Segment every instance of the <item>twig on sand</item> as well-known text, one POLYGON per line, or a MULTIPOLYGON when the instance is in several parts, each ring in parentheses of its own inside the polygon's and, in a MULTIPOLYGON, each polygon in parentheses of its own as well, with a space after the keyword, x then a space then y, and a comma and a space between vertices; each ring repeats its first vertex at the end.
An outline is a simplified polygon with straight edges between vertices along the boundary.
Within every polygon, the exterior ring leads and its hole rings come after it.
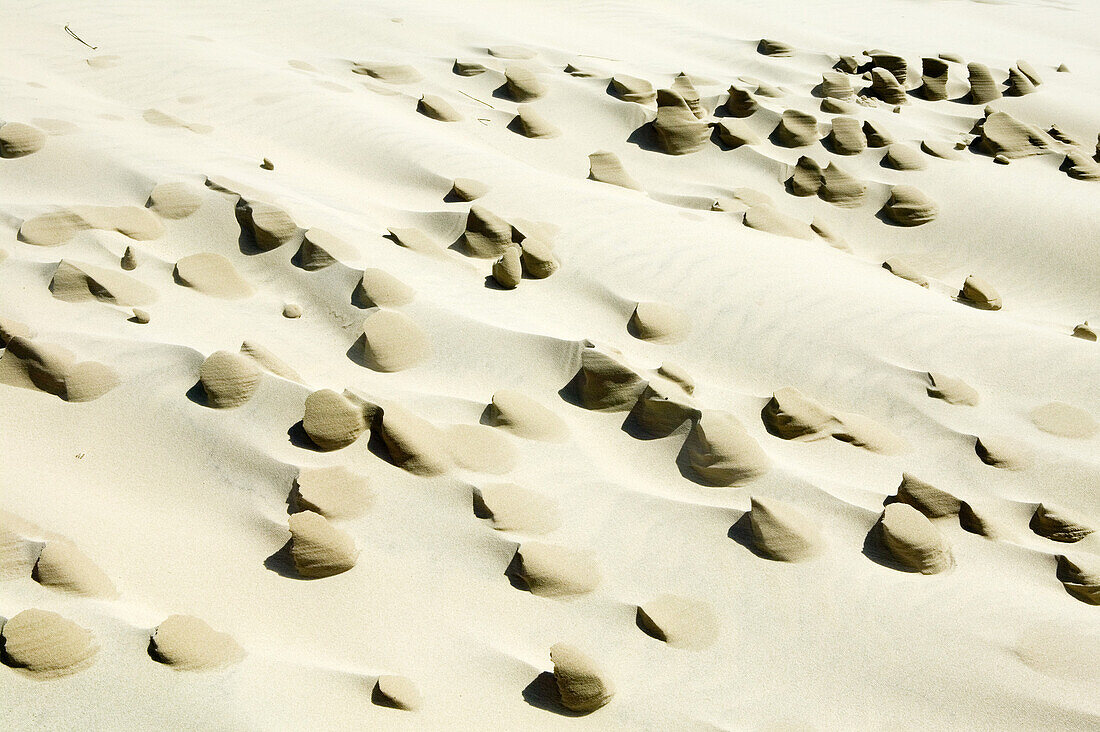
POLYGON ((93 50, 97 50, 99 46, 93 46, 89 44, 82 39, 69 28, 69 25, 66 24, 63 29, 73 38, 77 40, 87 47, 93 50))
POLYGON ((492 109, 496 109, 492 105, 471 95, 461 91, 458 93, 460 93, 467 97, 484 105, 492 109))

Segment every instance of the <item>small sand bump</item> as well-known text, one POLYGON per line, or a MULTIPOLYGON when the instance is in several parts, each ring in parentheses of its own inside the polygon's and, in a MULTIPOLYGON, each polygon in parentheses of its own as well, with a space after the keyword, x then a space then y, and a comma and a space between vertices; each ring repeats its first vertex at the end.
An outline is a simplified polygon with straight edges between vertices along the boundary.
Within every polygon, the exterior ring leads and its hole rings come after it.
POLYGON ((40 215, 24 221, 20 227, 18 235, 20 240, 33 245, 50 247, 64 244, 82 231, 92 230, 113 231, 136 241, 148 241, 157 239, 164 233, 164 227, 159 218, 146 209, 132 206, 111 207, 103 206, 77 206, 40 215))
POLYGON ((204 621, 196 617, 184 615, 171 615, 159 624, 151 636, 148 652, 152 659, 179 671, 211 671, 221 669, 239 662, 245 655, 244 649, 228 634, 216 631, 204 621))
POLYGON ((687 315, 673 305, 661 302, 638 302, 628 323, 628 330, 632 336, 641 340, 664 344, 676 343, 684 339, 690 330, 690 320, 687 315))
POLYGON ((499 258, 513 245, 513 227, 503 219, 482 206, 475 204, 470 208, 462 240, 465 251, 469 256, 479 258, 499 258))
POLYGON ((980 396, 976 389, 960 379, 952 377, 936 372, 928 372, 926 376, 929 382, 926 388, 928 396, 939 399, 954 405, 976 406, 980 401, 980 396))
POLYGON ((11 159, 24 157, 40 151, 46 143, 46 135, 40 130, 35 127, 26 124, 15 122, 8 122, 0 125, 0 158, 11 159))
POLYGON ((582 350, 580 368, 571 382, 581 405, 587 409, 601 411, 630 411, 638 400, 647 385, 638 372, 624 363, 622 355, 616 352, 606 353, 593 347, 586 347, 582 350))
POLYGON ((745 214, 743 221, 744 225, 753 229, 777 235, 808 240, 812 238, 812 230, 810 226, 801 220, 780 211, 770 204, 765 203, 751 206, 745 214))
POLYGON ((1068 543, 1076 543, 1094 532, 1094 529, 1084 524, 1082 519, 1061 507, 1048 504, 1040 503, 1036 508, 1030 522, 1030 528, 1038 535, 1057 542, 1068 543))
POLYGON ((412 66, 401 64, 363 62, 353 64, 351 70, 354 74, 365 75, 389 84, 400 85, 415 83, 423 79, 422 75, 412 66))
POLYGON ((427 476, 441 475, 449 471, 453 464, 452 449, 447 436, 432 424, 401 407, 391 406, 384 410, 380 424, 380 433, 393 465, 416 475, 427 476))
POLYGON ((904 503, 913 507, 930 519, 940 518, 959 514, 962 504, 960 500, 946 491, 941 490, 922 480, 908 473, 903 473, 901 483, 898 488, 895 496, 888 497, 887 503, 904 503))
POLYGON ((711 133, 708 125, 700 121, 693 112, 689 104, 679 92, 673 89, 662 89, 657 92, 657 116, 652 124, 658 142, 662 150, 668 154, 675 155, 689 154, 702 149, 709 139, 711 133))
POLYGON ((885 507, 879 521, 883 544, 894 559, 907 567, 926 575, 935 574, 951 569, 955 563, 950 547, 935 525, 922 513, 912 506, 905 503, 893 503, 885 507))
POLYGON ((574 646, 563 643, 557 643, 551 648, 550 656, 554 666, 554 676, 563 706, 572 711, 582 713, 590 713, 608 704, 614 695, 614 688, 594 661, 574 646))
POLYGON ((456 59, 452 67, 452 72, 457 75, 465 77, 470 77, 479 75, 489 70, 485 65, 479 62, 469 61, 464 61, 456 59))
POLYGON ((155 213, 163 218, 174 220, 186 218, 196 212, 202 206, 202 197, 194 186, 184 182, 159 183, 150 193, 146 206, 155 213))
POLYGON ((561 598, 590 593, 598 587, 602 579, 600 571, 591 552, 555 545, 533 542, 528 542, 519 546, 507 573, 516 580, 521 582, 532 594, 546 597, 561 598))
POLYGON ((514 101, 522 103, 536 100, 544 96, 548 91, 548 87, 536 74, 531 68, 520 64, 511 64, 505 70, 505 83, 508 93, 514 101))
POLYGON ((210 252, 202 252, 182 257, 174 267, 173 276, 178 285, 190 288, 212 297, 231 300, 246 298, 254 294, 253 288, 237 271, 230 260, 221 254, 210 252))
POLYGON ((697 480, 706 485, 725 487, 744 484, 770 471, 771 461, 756 441, 733 415, 721 411, 705 410, 694 423, 682 448, 681 455, 697 480))
POLYGON ((893 135, 884 127, 879 123, 868 121, 863 122, 863 131, 867 140, 868 147, 875 148, 887 147, 895 143, 893 135))
POLYGON ((621 74, 612 77, 609 88, 613 94, 622 100, 648 106, 656 102, 656 92, 653 86, 649 81, 635 77, 621 74))
POLYGON ((135 307, 132 311, 132 316, 129 320, 138 324, 149 324, 151 315, 146 311, 135 307))
POLYGON ((672 647, 690 650, 699 650, 709 647, 717 640, 719 633, 719 621, 711 605, 707 602, 670 594, 660 594, 637 608, 636 621, 639 627, 650 636, 667 644, 672 647))
POLYGON ((894 257, 883 262, 882 267, 899 278, 907 280, 925 288, 929 288, 929 283, 926 277, 920 273, 911 265, 903 259, 894 257))
POLYGON ((270 171, 275 169, 275 165, 270 159, 266 157, 262 159, 260 166, 261 169, 270 171))
POLYGON ((1100 164, 1086 153, 1075 148, 1067 150, 1060 169, 1064 171, 1070 177, 1078 180, 1089 181, 1100 181, 1100 164))
POLYGON ((239 353, 230 351, 217 351, 206 358, 200 368, 199 379, 206 393, 206 402, 208 406, 218 409, 239 407, 251 399, 259 385, 262 373, 257 363, 252 359, 239 353))
POLYGON ((973 307, 983 310, 1000 310, 1002 306, 1002 300, 1000 295, 988 282, 974 275, 970 275, 966 279, 962 288, 957 295, 958 299, 973 307))
POLYGON ((303 310, 302 306, 296 303, 285 303, 282 310, 283 317, 289 319, 300 319, 303 314, 303 310))
POLYGON ((562 523, 556 504, 553 500, 533 491, 511 484, 491 484, 473 490, 473 506, 475 515, 480 519, 486 520, 493 529, 500 531, 514 531, 519 533, 540 535, 548 533, 558 528, 562 523))
POLYGON ((822 173, 822 184, 818 192, 819 197, 837 206, 847 208, 854 208, 859 206, 863 203, 868 186, 840 167, 832 161, 822 173))
POLYGON ((1016 65, 1016 69, 1028 79, 1033 85, 1038 86, 1042 84, 1042 80, 1037 70, 1027 61, 1022 59, 1017 61, 1016 65))
POLYGON ((889 167, 901 171, 912 171, 925 169, 927 164, 924 158, 916 148, 900 143, 895 143, 888 146, 886 154, 882 161, 889 167))
POLYGON ((137 268, 139 264, 135 249, 131 246, 127 246, 120 260, 120 267, 126 271, 131 271, 137 268))
POLYGON ((530 104, 520 104, 516 114, 508 128, 530 139, 542 139, 558 137, 562 133, 559 128, 547 120, 530 104))
POLYGON ((734 86, 730 86, 728 90, 728 97, 724 105, 726 113, 735 118, 744 118, 752 116, 759 108, 759 104, 754 98, 751 92, 738 88, 734 86))
POLYGON ((1071 557, 1066 555, 1058 555, 1056 575, 1070 595, 1090 605, 1100 605, 1100 559, 1093 555, 1075 555, 1071 557))
POLYGON ((303 429, 315 445, 321 449, 328 451, 340 449, 352 444, 368 428, 363 409, 340 394, 329 389, 323 389, 312 393, 306 398, 304 408, 303 429))
POLYGON ((290 515, 288 525, 292 536, 291 555, 295 568, 300 575, 307 578, 323 578, 346 572, 355 566, 359 552, 351 535, 333 525, 322 515, 309 511, 304 511, 290 515))
POLYGON ((415 298, 415 291, 410 287, 383 270, 372 268, 368 268, 363 271, 360 281, 357 285, 353 294, 353 300, 362 307, 399 307, 409 303, 415 298))
POLYGON ((532 440, 559 442, 567 439, 569 431, 564 421, 549 409, 521 392, 510 389, 501 389, 493 394, 492 399, 486 410, 487 424, 519 437, 532 440))
POLYGON ((522 282, 523 268, 521 257, 521 248, 514 244, 505 250, 504 254, 492 265, 491 273, 493 278, 499 286, 505 289, 514 289, 522 282))
POLYGON ((993 467, 1006 470, 1022 470, 1030 466, 1032 462, 1032 456, 1029 450, 1021 443, 1010 438, 994 435, 987 435, 975 439, 975 451, 982 462, 993 467))
POLYGON ((252 359, 264 369, 277 376, 296 382, 302 382, 302 378, 297 372, 268 349, 253 341, 243 341, 239 352, 252 359))
POLYGON ((463 117, 451 104, 441 97, 429 94, 426 94, 421 96, 417 103, 416 111, 421 114, 434 120, 445 122, 454 122, 461 121, 463 117))
POLYGON ((892 187, 890 196, 883 209, 883 213, 893 222, 902 226, 919 226, 933 221, 939 213, 938 206, 925 194, 915 187, 904 185, 892 187))
POLYGON ((1090 325, 1088 321, 1084 321, 1084 322, 1075 326, 1071 336, 1088 341, 1097 342, 1098 338, 1096 330, 1092 327, 1090 325))
POLYGON ((0 632, 3 642, 2 660, 4 664, 21 670, 31 676, 41 678, 52 678, 64 676, 83 670, 92 664, 98 649, 91 632, 53 612, 32 608, 18 613, 5 622, 0 632))
POLYGON ((792 46, 780 41, 768 39, 761 39, 757 46, 758 53, 768 56, 779 57, 788 57, 793 55, 794 50, 792 46))
POLYGON ((157 290, 126 275, 72 260, 63 259, 58 265, 50 281, 49 289, 55 298, 68 302, 100 301, 126 307, 151 303, 157 299, 157 290))
POLYGON ((795 110, 788 109, 783 112, 779 123, 774 131, 775 138, 779 144, 789 148, 795 148, 810 145, 819 138, 816 119, 810 114, 795 110))
POLYGON ((723 119, 718 121, 714 128, 719 139, 723 144, 733 149, 746 145, 756 145, 762 142, 761 138, 744 123, 736 119, 723 119))
POLYGON ((372 702, 376 705, 404 711, 416 711, 422 704, 421 696, 414 682, 404 676, 390 675, 380 675, 376 681, 372 693, 372 702))
POLYGON ((809 518, 791 504, 774 499, 752 497, 750 515, 751 529, 756 549, 767 557, 776 561, 793 562, 808 561, 824 551, 824 540, 819 530, 809 518))
POLYGON ((1061 402, 1052 402, 1032 409, 1030 416, 1033 422, 1038 428, 1048 433, 1063 437, 1079 439, 1086 439, 1095 435, 1100 427, 1092 416, 1086 411, 1078 407, 1061 402))
POLYGON ((971 104, 986 104, 1002 97, 1001 92, 988 67, 978 62, 972 62, 967 65, 970 85, 969 100, 971 104))
POLYGON ((41 390, 71 402, 91 401, 102 396, 119 384, 119 375, 104 364, 92 361, 77 362, 73 353, 59 346, 37 342, 18 336, 9 338, 4 352, 0 359, 0 383, 23 388, 41 390))
POLYGON ((295 257, 297 266, 307 271, 317 271, 340 262, 349 262, 355 259, 357 255, 354 249, 340 238, 326 231, 312 227, 303 234, 302 242, 295 257))
POLYGON ((855 99, 855 94, 848 76, 842 73, 834 72, 826 72, 822 75, 821 92, 825 98, 846 101, 851 101, 855 99))
POLYGON ((427 334, 409 317, 399 312, 391 310, 377 310, 369 315, 363 322, 363 357, 367 367, 379 372, 395 372, 411 368, 430 358, 432 354, 431 346, 427 334))
POLYGON ((300 235, 301 231, 288 214, 278 207, 258 201, 248 201, 242 198, 236 203, 235 214, 243 233, 250 235, 257 249, 263 252, 270 251, 291 241, 300 235))
POLYGON ((113 583, 103 571, 71 542, 64 540, 51 540, 46 543, 33 568, 32 578, 41 585, 64 592, 85 597, 114 598, 118 594, 113 583))
POLYGON ((588 179, 635 190, 642 190, 642 186, 626 172, 621 161, 618 156, 611 152, 602 150, 589 154, 590 169, 588 179))

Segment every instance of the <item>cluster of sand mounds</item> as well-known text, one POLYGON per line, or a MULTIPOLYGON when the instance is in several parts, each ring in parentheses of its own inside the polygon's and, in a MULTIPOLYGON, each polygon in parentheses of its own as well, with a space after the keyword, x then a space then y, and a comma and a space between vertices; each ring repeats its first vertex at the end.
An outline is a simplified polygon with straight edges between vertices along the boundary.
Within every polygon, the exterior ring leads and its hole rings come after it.
POLYGON ((932 199, 915 187, 904 185, 897 185, 892 188, 890 195, 882 210, 885 216, 895 223, 902 226, 919 226, 933 221, 939 213, 938 207, 932 199))
POLYGON ((1033 423, 1041 430, 1062 437, 1084 439, 1095 435, 1100 427, 1092 416, 1086 411, 1078 407, 1061 402, 1051 402, 1033 409, 1030 414, 1033 423))
POLYGON ((438 121, 447 122, 455 122, 463 120, 463 115, 456 110, 451 104, 441 97, 429 94, 423 94, 417 103, 416 111, 425 116, 438 121))
POLYGON ((46 542, 32 570, 32 578, 40 584, 46 587, 71 594, 89 597, 112 598, 117 596, 117 590, 107 575, 88 557, 71 542, 61 539, 51 539, 46 542))
POLYGON ((632 409, 644 390, 646 383, 640 374, 622 360, 622 355, 616 352, 604 352, 593 346, 586 346, 582 349, 580 368, 571 382, 580 404, 587 409, 601 411, 628 411, 632 409))
POLYGON ((176 262, 173 272, 175 283, 213 297, 224 299, 241 299, 251 296, 254 292, 252 286, 238 272, 229 259, 220 254, 212 252, 202 252, 185 256, 176 262))
POLYGON ((926 388, 928 396, 942 400, 950 404, 958 405, 975 406, 980 402, 980 396, 974 388, 960 379, 952 377, 936 372, 928 372, 926 376, 929 382, 926 388))
POLYGON ((1056 576, 1062 583, 1068 593, 1083 602, 1093 605, 1100 605, 1100 559, 1093 555, 1075 555, 1071 557, 1066 555, 1058 555, 1057 560, 1056 576))
POLYGON ((257 249, 264 252, 272 250, 297 238, 302 232, 287 212, 273 205, 258 201, 250 201, 241 197, 235 205, 235 215, 243 233, 249 237, 257 249))
POLYGON ((482 182, 472 179, 462 177, 453 179, 451 188, 447 195, 448 199, 469 202, 477 199, 485 195, 489 190, 489 186, 482 182))
POLYGON ((708 485, 723 487, 737 485, 750 481, 768 472, 772 463, 754 439, 734 416, 722 411, 704 410, 692 426, 681 452, 684 461, 699 482, 708 485))
POLYGON ((432 351, 427 334, 409 317, 397 311, 380 309, 369 314, 363 322, 363 356, 365 364, 373 370, 383 372, 395 372, 411 368, 430 358, 432 351))
POLYGON ((978 309, 985 310, 1000 310, 1003 304, 1000 294, 987 282, 983 279, 974 275, 970 275, 965 279, 964 284, 957 296, 958 300, 978 309))
POLYGON ((158 217, 146 209, 134 206, 76 206, 38 215, 24 221, 19 228, 18 237, 21 241, 38 246, 52 247, 64 244, 82 231, 94 230, 115 232, 137 241, 148 241, 158 239, 164 233, 164 226, 158 217))
POLYGON ((45 144, 47 135, 37 128, 23 123, 14 122, 0 123, 0 158, 8 159, 19 158, 38 152, 45 144))
POLYGON ((593 660, 574 646, 563 643, 557 643, 550 649, 550 656, 554 666, 554 676, 559 692, 562 705, 575 712, 590 713, 606 705, 612 698, 615 692, 611 683, 593 660))
POLYGON ((353 64, 351 70, 355 74, 364 75, 390 84, 401 85, 419 82, 423 77, 414 67, 403 64, 376 62, 359 62, 353 64))
POLYGON ((602 579, 601 573, 594 557, 590 552, 557 545, 534 542, 526 542, 520 546, 507 570, 508 575, 519 582, 533 594, 546 597, 569 597, 589 593, 598 587, 602 579))
POLYGON ((360 281, 353 292, 353 301, 363 307, 397 307, 405 305, 412 301, 415 296, 415 290, 384 270, 373 268, 368 268, 363 271, 360 281))
POLYGON ((288 524, 291 535, 291 556, 296 570, 301 576, 309 578, 323 578, 346 572, 355 566, 359 552, 351 535, 335 526, 322 515, 309 511, 303 511, 289 515, 288 524))
POLYGON ((127 275, 70 259, 61 259, 50 281, 49 288, 55 298, 68 302, 100 301, 123 306, 143 305, 155 301, 159 295, 155 289, 127 275))
POLYGON ((197 617, 176 614, 168 617, 158 625, 151 636, 148 651, 151 658, 178 671, 209 671, 224 668, 239 662, 245 656, 245 651, 230 634, 216 631, 206 622, 197 617))
POLYGON ((265 370, 277 376, 291 381, 302 382, 302 378, 297 372, 268 349, 253 341, 244 341, 241 346, 240 353, 254 360, 265 370))
POLYGON ((936 574, 947 570, 954 566, 954 559, 949 545, 934 524, 921 512, 909 504, 899 502, 886 505, 878 524, 883 545, 893 558, 904 566, 923 574, 936 574))
POLYGON ((479 518, 487 521, 492 528, 499 531, 514 531, 527 534, 543 534, 551 532, 561 525, 561 520, 556 504, 553 500, 538 493, 513 484, 487 484, 473 490, 473 506, 475 515, 479 518))
POLYGON ((517 109, 517 113, 508 128, 530 139, 542 139, 558 137, 561 133, 561 129, 546 119, 531 104, 520 104, 517 109))
POLYGON ((462 239, 465 252, 470 256, 478 258, 498 258, 514 243, 514 229, 507 221, 476 203, 470 209, 462 239))
POLYGON ((816 118, 807 113, 787 108, 782 114, 779 122, 774 131, 774 138, 780 145, 791 148, 803 147, 814 143, 819 137, 816 118))
POLYGON ((342 465, 324 468, 304 469, 299 472, 291 492, 290 503, 295 509, 312 511, 329 519, 348 519, 360 516, 367 510, 373 501, 373 495, 365 478, 352 472, 342 465))
POLYGON ((1094 532, 1094 529, 1086 525, 1081 518, 1061 507, 1044 503, 1040 503, 1036 508, 1030 522, 1030 528, 1038 535, 1054 541, 1065 543, 1076 543, 1094 532))
POLYGON ((378 428, 393 464, 413 474, 424 476, 440 475, 448 471, 453 465, 453 457, 446 435, 432 424, 402 407, 392 405, 386 407, 382 413, 378 428))
POLYGON ((688 100, 677 89, 662 89, 657 92, 657 115, 652 124, 658 144, 664 152, 674 155, 680 155, 692 153, 702 149, 711 136, 710 127, 696 116, 688 100))
POLYGON ((807 397, 792 387, 786 387, 775 392, 760 414, 765 426, 771 434, 783 439, 812 441, 829 437, 875 452, 888 454, 902 451, 905 443, 885 427, 862 415, 831 412, 818 402, 807 397))
POLYGON ((690 650, 700 650, 713 644, 717 639, 719 632, 719 621, 711 605, 704 601, 671 594, 662 594, 637 607, 636 622, 646 634, 672 647, 690 650))
POLYGON ((642 190, 641 185, 628 174, 618 156, 612 152, 600 150, 589 155, 590 172, 588 177, 592 180, 635 190, 642 190))
POLYGON ((372 701, 377 705, 404 711, 416 711, 421 705, 422 701, 420 693, 414 682, 406 677, 397 675, 379 675, 372 690, 372 701))
POLYGON ((29 675, 41 678, 52 678, 68 675, 84 669, 93 663, 98 647, 91 632, 53 612, 34 608, 21 611, 7 620, 0 631, 0 637, 3 641, 2 659, 4 664, 21 670, 29 675))
POLYGON ((354 260, 356 254, 353 248, 340 238, 326 231, 315 228, 311 228, 304 232, 301 243, 295 257, 295 262, 298 266, 307 271, 318 271, 338 262, 354 260))
POLYGON ((654 302, 638 302, 628 322, 628 330, 632 336, 641 340, 665 344, 680 342, 690 330, 690 321, 686 314, 671 304, 652 301, 654 302))
POLYGON ((863 203, 867 188, 866 184, 856 178, 832 162, 823 170, 816 162, 804 155, 799 160, 791 177, 788 181, 790 192, 799 196, 817 195, 824 200, 841 207, 850 208, 857 207, 863 203))
POLYGON ((613 76, 609 84, 609 91, 620 99, 626 101, 648 106, 655 102, 657 97, 655 89, 649 81, 631 76, 622 74, 613 76))
POLYGON ((558 442, 566 439, 569 431, 564 421, 547 407, 523 393, 512 389, 500 389, 494 393, 485 413, 485 423, 524 439, 558 442))
POLYGON ((160 217, 173 220, 186 218, 196 212, 202 206, 202 197, 194 186, 185 182, 170 182, 159 184, 154 187, 148 198, 146 206, 160 217))
POLYGON ((262 372, 256 361, 240 353, 225 350, 215 352, 205 359, 199 370, 199 380, 206 394, 206 405, 218 409, 239 407, 250 400, 259 386, 262 372))
POLYGON ((342 395, 329 389, 323 389, 312 393, 306 398, 302 423, 303 429, 314 444, 321 449, 328 451, 344 448, 353 443, 368 427, 363 408, 342 395))
POLYGON ((882 263, 882 267, 899 278, 904 279, 925 288, 929 288, 929 283, 928 279, 905 260, 895 257, 887 260, 882 263))
POLYGON ((548 87, 530 67, 520 64, 510 64, 505 71, 505 86, 509 95, 514 101, 522 103, 536 100, 544 96, 548 91, 548 87))
POLYGON ((93 361, 78 361, 72 352, 60 346, 38 342, 18 335, 9 339, 4 352, 0 359, 0 383, 23 388, 41 390, 72 402, 92 401, 105 394, 119 384, 119 376, 114 370, 103 364, 93 361))
POLYGON ((750 92, 732 85, 728 89, 728 96, 724 106, 726 113, 732 117, 737 118, 746 118, 752 116, 759 108, 759 104, 750 92))
POLYGON ((995 435, 986 435, 975 439, 975 452, 982 462, 992 467, 1007 470, 1022 470, 1030 466, 1034 457, 1025 445, 1011 438, 995 435))
POLYGON ((811 559, 825 551, 825 541, 816 525, 801 511, 787 502, 769 498, 752 497, 749 515, 752 535, 757 551, 770 559, 787 562, 799 562, 811 559))

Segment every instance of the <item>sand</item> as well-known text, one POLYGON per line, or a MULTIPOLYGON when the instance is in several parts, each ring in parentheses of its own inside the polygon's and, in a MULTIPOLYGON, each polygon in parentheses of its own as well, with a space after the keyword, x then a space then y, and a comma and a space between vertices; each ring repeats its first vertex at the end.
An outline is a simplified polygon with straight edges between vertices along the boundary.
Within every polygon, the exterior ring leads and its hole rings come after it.
POLYGON ((733 730, 1085 730, 1097 727, 1100 582, 1100 355, 1099 4, 1085 0, 661 2, 253 2, 0 2, 0 622, 0 707, 4 730, 440 729, 733 730))

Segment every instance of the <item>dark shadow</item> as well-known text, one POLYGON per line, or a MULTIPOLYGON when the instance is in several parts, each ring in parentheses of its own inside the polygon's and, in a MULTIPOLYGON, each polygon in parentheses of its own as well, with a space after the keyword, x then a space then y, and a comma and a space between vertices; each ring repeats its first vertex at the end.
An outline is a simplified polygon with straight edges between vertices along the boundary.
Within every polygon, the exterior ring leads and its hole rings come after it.
POLYGON ((147 647, 147 652, 151 659, 159 663, 168 664, 169 660, 160 654, 158 650, 153 636, 151 634, 147 647))
POLYGON ((444 195, 443 201, 447 203, 469 203, 466 199, 459 196, 455 193, 453 187, 444 195))
POLYGON ((474 515, 480 519, 493 519, 493 513, 484 502, 484 498, 480 490, 475 487, 472 491, 472 504, 474 515))
POLYGON ((568 709, 562 703, 556 680, 552 672, 542 672, 530 683, 523 689, 522 696, 527 703, 537 708, 564 716, 571 717, 580 717, 586 714, 568 709))
POLYGON ((723 151, 729 151, 737 149, 742 146, 732 146, 723 141, 718 131, 718 124, 713 124, 711 130, 711 142, 723 151))
POLYGON ((516 288, 505 288, 491 275, 487 275, 484 279, 484 285, 487 289, 499 291, 510 291, 516 288))
POLYGON ((346 356, 354 363, 362 367, 374 370, 372 366, 368 361, 365 355, 366 340, 365 335, 360 335, 359 337, 346 352, 346 356))
POLYGON ((757 549, 751 526, 751 510, 743 514, 730 528, 727 533, 728 538, 740 545, 757 557, 764 559, 771 560, 771 558, 757 549))
POLYGON ((872 561, 887 568, 912 574, 918 571, 897 561, 889 552, 883 543, 881 522, 877 521, 866 536, 861 552, 872 561))
POLYGON ((287 433, 290 443, 296 447, 309 450, 316 452, 326 452, 323 449, 316 445, 308 435, 304 429, 303 422, 300 420, 288 429, 287 433))
POLYGON ((665 153, 664 148, 659 144, 656 132, 652 122, 647 122, 642 125, 633 131, 627 139, 627 142, 636 145, 645 151, 665 153))
POLYGON ((641 425, 636 414, 638 407, 637 403, 634 408, 628 413, 621 426, 621 430, 636 440, 648 441, 667 437, 672 431, 662 435, 652 433, 641 425))
POLYGON ((378 706, 401 711, 408 711, 407 709, 387 696, 381 690, 377 679, 372 688, 371 697, 372 703, 378 706))
POLYGON ((513 587, 521 591, 530 592, 530 588, 528 584, 522 577, 522 558, 517 547, 517 550, 504 573, 513 587))
POLYGON ((897 228, 917 228, 903 225, 891 219, 886 213, 888 203, 884 203, 882 207, 875 213, 875 218, 889 226, 897 228))
POLYGON ((491 96, 494 98, 512 102, 517 102, 519 101, 513 98, 508 89, 507 82, 503 82, 498 88, 494 89, 491 96))
POLYGON ((679 471, 684 478, 697 484, 709 487, 726 487, 707 480, 692 468, 688 454, 687 445, 687 439, 678 453, 676 459, 676 464, 679 471))
POLYGON ((205 389, 200 381, 197 381, 186 393, 187 398, 198 405, 211 408, 209 402, 205 389))
POLYGON ((350 297, 350 301, 353 306, 362 309, 370 309, 380 307, 370 299, 358 283, 353 290, 350 297))
POLYGON ((506 125, 506 129, 521 136, 526 136, 522 123, 518 115, 517 115, 506 125))
POLYGON ((376 427, 376 425, 380 427, 381 421, 381 412, 378 417, 370 427, 367 443, 368 451, 380 459, 391 465, 397 466, 387 446, 381 435, 382 430, 376 427))
POLYGON ((299 503, 300 493, 296 478, 290 491, 289 491, 285 502, 287 506, 287 514, 289 515, 301 512, 305 510, 299 503))
POLYGON ((570 404, 583 409, 585 408, 580 399, 577 389, 576 381, 580 377, 581 373, 579 370, 578 373, 563 387, 558 391, 558 395, 566 402, 570 404))
POLYGON ((496 426, 496 422, 493 418, 493 406, 491 402, 484 408, 479 418, 479 424, 492 427, 496 426))
POLYGON ((248 256, 252 256, 263 253, 265 251, 258 246, 255 236, 248 223, 248 222, 242 218, 247 216, 239 206, 235 211, 238 222, 240 226, 240 232, 238 238, 238 246, 241 253, 248 256))
POLYGON ((812 97, 824 100, 825 96, 823 88, 824 84, 823 83, 819 83, 812 88, 810 92, 812 97))
POLYGON ((667 638, 660 628, 655 625, 645 614, 641 607, 637 607, 635 621, 637 626, 642 632, 658 641, 667 642, 667 638))
POLYGON ((309 580, 298 573, 293 561, 291 550, 293 539, 286 542, 280 549, 265 559, 264 566, 268 570, 287 578, 303 581, 309 580))

